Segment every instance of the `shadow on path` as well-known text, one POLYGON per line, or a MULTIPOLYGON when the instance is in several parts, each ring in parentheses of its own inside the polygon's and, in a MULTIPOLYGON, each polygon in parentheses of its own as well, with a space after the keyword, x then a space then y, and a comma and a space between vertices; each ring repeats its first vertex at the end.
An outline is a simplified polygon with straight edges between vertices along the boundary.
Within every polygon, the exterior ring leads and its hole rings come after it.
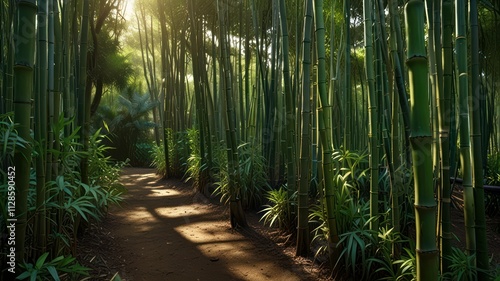
POLYGON ((125 265, 124 271, 119 273, 124 280, 145 280, 149 281, 164 280, 277 280, 317 280, 301 268, 297 266, 285 255, 269 247, 266 241, 261 242, 254 235, 248 236, 232 230, 224 207, 210 204, 206 198, 192 193, 190 186, 175 180, 160 180, 152 169, 129 168, 124 170, 121 181, 128 190, 121 208, 113 208, 107 221, 110 233, 118 243, 116 253, 125 265))

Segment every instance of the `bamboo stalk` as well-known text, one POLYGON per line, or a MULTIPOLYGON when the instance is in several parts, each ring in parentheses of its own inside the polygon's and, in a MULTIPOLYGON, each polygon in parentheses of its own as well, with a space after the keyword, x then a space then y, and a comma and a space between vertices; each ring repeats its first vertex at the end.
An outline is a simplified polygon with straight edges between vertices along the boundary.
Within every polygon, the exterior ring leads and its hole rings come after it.
POLYGON ((375 86, 373 46, 373 37, 372 28, 373 22, 372 18, 373 4, 372 0, 363 0, 364 28, 365 62, 365 75, 368 85, 368 95, 369 133, 370 171, 370 216, 373 218, 370 223, 370 229, 378 232, 378 190, 379 173, 378 168, 379 161, 378 138, 378 113, 377 98, 375 86))
POLYGON ((325 38, 325 31, 323 15, 323 0, 314 0, 314 9, 317 44, 316 44, 318 56, 318 71, 317 84, 319 95, 320 105, 318 109, 319 122, 319 132, 321 140, 321 146, 323 154, 322 159, 322 164, 323 184, 325 192, 327 220, 329 232, 329 241, 330 261, 333 262, 337 261, 340 251, 337 247, 339 236, 337 222, 335 214, 334 168, 332 156, 333 152, 333 142, 332 138, 333 134, 332 123, 332 107, 326 85, 326 61, 325 38))
POLYGON ((312 18, 312 0, 305 0, 304 23, 302 49, 302 64, 301 117, 300 160, 299 168, 298 185, 298 220, 297 235, 296 256, 307 256, 309 252, 309 246, 310 242, 309 238, 308 215, 308 195, 311 172, 311 134, 310 129, 311 124, 310 94, 311 54, 311 40, 312 18))
POLYGON ((420 0, 410 0, 405 7, 405 15, 407 46, 407 64, 409 71, 410 93, 410 127, 411 131, 410 140, 412 152, 415 189, 416 248, 416 266, 417 280, 438 280, 438 251, 436 243, 436 203, 434 197, 432 171, 432 157, 431 152, 432 134, 430 124, 430 114, 428 90, 428 74, 424 35, 424 2, 420 0))
POLYGON ((35 57, 35 21, 37 6, 35 0, 21 0, 17 2, 17 18, 22 19, 16 26, 14 33, 16 40, 15 45, 14 70, 14 122, 19 124, 17 130, 19 136, 29 142, 23 147, 18 147, 15 152, 14 159, 16 191, 16 214, 17 218, 16 229, 16 261, 19 263, 23 262, 25 257, 25 244, 26 236, 28 207, 27 203, 30 177, 31 155, 32 150, 30 132, 30 121, 32 104, 31 101, 33 90, 33 80, 35 57))
POLYGON ((471 86, 472 92, 470 93, 472 110, 471 126, 472 158, 471 167, 473 175, 472 182, 474 195, 475 217, 475 232, 477 251, 477 258, 478 276, 478 280, 489 280, 490 276, 487 273, 489 268, 488 245, 486 234, 485 203, 485 198, 483 184, 484 177, 483 172, 482 149, 481 126, 481 114, 482 108, 479 79, 480 78, 479 59, 478 16, 477 0, 470 0, 469 5, 471 36, 471 86))

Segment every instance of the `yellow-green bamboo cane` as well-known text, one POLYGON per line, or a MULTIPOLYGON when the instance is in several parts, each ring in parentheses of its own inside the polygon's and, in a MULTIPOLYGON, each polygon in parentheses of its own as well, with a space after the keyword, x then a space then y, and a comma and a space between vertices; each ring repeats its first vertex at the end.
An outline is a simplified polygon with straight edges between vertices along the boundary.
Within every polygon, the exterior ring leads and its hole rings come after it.
POLYGON ((407 46, 407 64, 409 72, 410 94, 410 127, 411 131, 410 140, 412 154, 415 188, 416 249, 416 266, 417 280, 428 281, 438 279, 438 251, 436 243, 436 203, 433 190, 431 142, 432 144, 432 134, 430 124, 430 115, 428 85, 428 73, 424 34, 424 0, 410 0, 405 7, 405 15, 407 46))
MULTIPOLYGON (((17 19, 16 28, 14 32, 15 44, 14 73, 14 122, 19 124, 18 131, 18 135, 25 140, 30 140, 30 121, 32 105, 33 82, 33 78, 35 58, 35 20, 37 7, 36 0, 21 0, 17 2, 17 19)), ((31 154, 32 148, 29 142, 23 147, 18 147, 14 156, 15 181, 16 193, 16 214, 17 218, 16 227, 16 262, 20 263, 24 261, 28 206, 27 203, 30 175, 31 159, 31 154)))

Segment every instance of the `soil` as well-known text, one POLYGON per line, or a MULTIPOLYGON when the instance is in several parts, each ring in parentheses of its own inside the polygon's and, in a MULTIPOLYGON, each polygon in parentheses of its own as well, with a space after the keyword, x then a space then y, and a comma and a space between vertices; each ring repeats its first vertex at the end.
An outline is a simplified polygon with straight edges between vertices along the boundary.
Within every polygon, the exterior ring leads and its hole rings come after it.
POLYGON ((286 239, 274 230, 263 227, 255 214, 248 214, 249 229, 231 230, 227 209, 199 194, 193 192, 191 186, 178 180, 161 180, 152 169, 126 168, 120 181, 129 190, 121 207, 112 207, 104 221, 90 229, 80 242, 79 259, 82 264, 93 269, 90 280, 111 280, 116 273, 123 280, 145 280, 149 281, 162 280, 256 280, 327 280, 326 274, 319 266, 309 259, 294 257, 293 246, 282 243, 286 239))

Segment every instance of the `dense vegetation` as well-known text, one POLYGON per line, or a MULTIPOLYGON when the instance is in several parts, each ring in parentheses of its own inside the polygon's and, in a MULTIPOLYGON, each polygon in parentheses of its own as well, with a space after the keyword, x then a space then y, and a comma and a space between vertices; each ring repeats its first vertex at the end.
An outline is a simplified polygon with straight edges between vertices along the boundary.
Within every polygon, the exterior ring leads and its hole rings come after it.
POLYGON ((74 258, 77 237, 91 221, 101 219, 110 204, 120 202, 123 189, 117 181, 123 165, 154 165, 162 176, 189 179, 197 191, 218 197, 229 207, 231 227, 248 227, 244 212, 258 209, 263 222, 296 238, 296 254, 329 261, 333 276, 362 280, 488 280, 499 274, 498 266, 490 263, 486 233, 486 214, 498 209, 498 200, 489 190, 500 183, 500 144, 498 96, 499 50, 500 4, 486 0, 414 0, 406 1, 238 0, 136 0, 133 8, 122 0, 0 0, 0 83, 1 199, 0 227, 5 235, 0 241, 2 269, 11 260, 9 239, 11 219, 15 217, 15 258, 19 278, 76 279, 88 273, 74 258), (456 201, 451 195, 458 188, 462 197, 466 236, 463 249, 452 247, 451 209, 456 201), (15 194, 15 216, 10 215, 9 203, 15 194))

